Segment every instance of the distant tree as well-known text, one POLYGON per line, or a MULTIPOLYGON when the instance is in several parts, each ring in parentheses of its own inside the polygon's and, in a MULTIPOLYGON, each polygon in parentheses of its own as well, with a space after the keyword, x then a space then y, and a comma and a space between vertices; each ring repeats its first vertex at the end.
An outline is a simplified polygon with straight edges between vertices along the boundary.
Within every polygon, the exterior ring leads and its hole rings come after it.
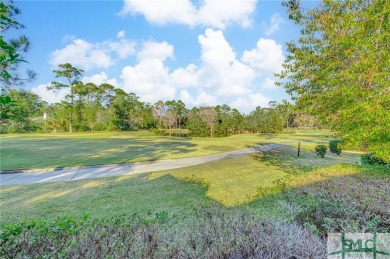
POLYGON ((172 115, 175 119, 174 125, 177 129, 181 127, 181 124, 187 111, 186 107, 185 109, 185 105, 180 99, 179 101, 173 100, 170 101, 166 101, 165 104, 166 110, 169 111, 171 119, 172 121, 172 115))
POLYGON ((177 122, 177 113, 172 109, 168 109, 165 114, 164 117, 164 122, 165 128, 172 129, 175 125, 177 122))
POLYGON ((57 103, 49 105, 45 108, 44 113, 44 121, 43 126, 45 131, 51 131, 55 133, 59 131, 65 131, 67 130, 67 126, 69 122, 69 115, 68 117, 69 109, 69 103, 65 102, 60 102, 62 103, 57 103))
POLYGON ((278 133, 283 131, 283 127, 284 123, 283 118, 279 112, 276 108, 264 108, 263 117, 262 124, 263 122, 262 128, 262 132, 273 133, 278 133))
POLYGON ((200 110, 201 117, 208 127, 210 132, 210 137, 214 137, 215 127, 217 119, 217 113, 214 108, 215 107, 202 107, 198 110, 200 110))
POLYGON ((166 113, 166 108, 165 103, 161 100, 160 100, 154 104, 152 111, 153 118, 155 119, 157 125, 161 128, 163 125, 163 119, 166 113))
POLYGON ((121 89, 116 88, 115 91, 116 93, 109 107, 111 120, 111 125, 108 130, 129 130, 131 129, 129 112, 130 106, 129 108, 128 94, 124 91, 121 89))
POLYGON ((82 103, 84 103, 84 112, 83 110, 85 120, 85 124, 88 126, 89 130, 94 130, 94 126, 96 125, 97 121, 97 116, 98 112, 102 106, 98 97, 99 97, 99 87, 96 85, 92 83, 88 83, 84 85, 81 98, 82 99, 82 103))
POLYGON ((258 107, 256 107, 254 111, 252 111, 249 115, 245 116, 245 122, 246 126, 249 131, 258 133, 262 131, 263 115, 264 111, 263 110, 259 105, 258 107))
POLYGON ((210 133, 208 126, 205 121, 202 112, 201 114, 201 109, 197 107, 193 107, 188 113, 187 125, 186 125, 188 130, 190 131, 192 136, 199 137, 207 137, 210 133))
POLYGON ((217 105, 215 108, 215 110, 217 114, 217 121, 215 131, 216 136, 220 137, 223 136, 228 136, 229 134, 229 126, 231 119, 231 109, 228 105, 224 104, 222 105, 217 105))
POLYGON ((70 88, 70 92, 69 96, 70 100, 70 113, 69 128, 69 132, 72 132, 73 116, 74 108, 75 88, 81 83, 80 80, 82 76, 84 71, 75 67, 68 63, 64 64, 62 64, 58 65, 59 69, 57 70, 53 70, 54 73, 56 78, 65 78, 66 82, 67 83, 62 83, 57 81, 53 81, 49 87, 46 89, 51 90, 55 90, 53 91, 63 88, 70 88))
POLYGON ((12 88, 8 93, 11 98, 16 101, 18 105, 14 112, 13 117, 12 123, 8 127, 8 132, 34 132, 41 129, 43 124, 43 116, 46 102, 42 101, 38 95, 27 90, 21 89, 17 90, 12 88))
POLYGON ((188 109, 186 107, 185 103, 180 100, 179 99, 176 103, 175 108, 177 114, 178 124, 178 128, 181 128, 182 123, 186 120, 186 115, 188 111, 188 109))
POLYGON ((285 128, 288 129, 293 126, 293 122, 295 114, 293 109, 293 105, 287 101, 283 99, 282 103, 278 104, 277 105, 276 107, 283 119, 285 123, 285 128))
POLYGON ((390 35, 390 23, 389 19, 390 1, 386 0, 345 0, 339 1, 323 0, 313 9, 309 10, 302 8, 299 0, 290 0, 283 3, 288 9, 289 18, 301 27, 301 36, 297 42, 287 42, 288 57, 284 65, 284 70, 278 76, 281 80, 280 85, 284 86, 292 97, 300 111, 313 115, 329 125, 337 134, 350 144, 357 144, 366 143, 368 150, 376 152, 383 158, 390 160, 390 93, 389 84, 390 74, 389 67, 390 53, 389 49, 390 35))
POLYGON ((231 131, 233 134, 237 134, 242 133, 244 126, 243 121, 244 123, 244 118, 242 114, 236 109, 234 107, 231 112, 230 127, 231 131))

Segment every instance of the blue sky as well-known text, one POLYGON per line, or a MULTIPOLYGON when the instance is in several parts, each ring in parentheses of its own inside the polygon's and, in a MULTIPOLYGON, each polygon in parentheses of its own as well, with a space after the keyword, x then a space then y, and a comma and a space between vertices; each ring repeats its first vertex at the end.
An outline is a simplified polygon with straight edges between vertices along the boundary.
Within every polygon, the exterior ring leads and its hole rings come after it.
MULTIPOLYGON (((52 71, 59 64, 68 62, 85 70, 83 81, 99 84, 107 82, 123 89, 127 92, 134 92, 145 102, 154 103, 159 100, 181 99, 190 107, 197 105, 208 105, 227 104, 246 113, 258 106, 265 107, 270 100, 280 101, 289 97, 284 90, 273 85, 275 80, 273 73, 280 71, 282 62, 286 56, 285 42, 297 39, 300 30, 288 19, 286 10, 279 1, 231 0, 206 0, 200 1, 176 0, 72 1, 32 1, 16 1, 16 5, 23 13, 16 18, 27 27, 13 33, 28 35, 31 41, 31 49, 25 57, 30 66, 38 75, 37 80, 24 86, 40 95, 45 101, 54 102, 61 100, 67 93, 66 89, 56 92, 46 91, 46 87, 55 79, 52 71)), ((308 1, 306 5, 315 4, 308 1)))

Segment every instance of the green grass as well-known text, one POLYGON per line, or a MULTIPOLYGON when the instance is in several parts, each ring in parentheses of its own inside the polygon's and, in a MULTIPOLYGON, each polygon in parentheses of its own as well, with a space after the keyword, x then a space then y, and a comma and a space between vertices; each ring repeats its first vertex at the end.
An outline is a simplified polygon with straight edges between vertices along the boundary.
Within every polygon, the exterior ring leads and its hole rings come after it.
POLYGON ((5 186, 0 189, 0 225, 13 222, 36 219, 41 220, 45 219, 52 220, 58 217, 71 216, 79 219, 86 214, 90 214, 92 218, 103 218, 115 215, 166 211, 168 207, 171 214, 179 215, 188 212, 196 202, 209 202, 204 195, 205 187, 176 179, 169 175, 152 180, 148 180, 146 175, 138 175, 133 177, 117 177, 69 182, 60 182, 48 184, 36 184, 24 186, 5 186))
POLYGON ((263 188, 272 187, 274 181, 287 175, 277 167, 258 162, 252 157, 243 157, 210 163, 199 166, 195 166, 187 168, 161 172, 151 174, 149 179, 155 179, 169 175, 178 179, 189 180, 196 183, 200 183, 207 188, 206 195, 209 198, 229 207, 247 203, 256 198, 257 193, 259 188, 263 188))
MULTIPOLYGON (((390 193, 390 167, 355 165, 361 159, 358 153, 344 152, 339 156, 328 153, 324 158, 317 157, 312 150, 315 144, 327 141, 322 132, 309 131, 290 134, 244 135, 221 139, 187 139, 204 151, 220 152, 226 143, 232 147, 255 141, 259 143, 285 143, 290 145, 247 157, 233 158, 185 168, 145 174, 57 183, 5 186, 0 188, 0 214, 1 252, 11 258, 17 256, 41 257, 56 253, 71 256, 88 250, 90 257, 103 251, 112 251, 118 258, 118 251, 126 252, 123 245, 127 243, 133 245, 130 250, 138 251, 141 257, 149 252, 161 257, 161 250, 183 254, 183 246, 187 247, 188 254, 193 254, 195 243, 200 255, 204 255, 202 244, 208 251, 220 247, 220 253, 214 252, 213 257, 224 257, 229 248, 247 253, 249 243, 257 246, 260 242, 262 253, 266 243, 274 255, 275 248, 291 242, 304 243, 303 257, 318 257, 319 248, 325 256, 326 236, 329 232, 351 233, 365 231, 383 233, 390 232, 390 193), (302 140, 302 151, 300 157, 296 156, 296 143, 302 140), (259 242, 258 236, 268 238, 259 242), (216 201, 223 206, 215 206, 216 201), (269 240, 278 242, 269 244, 269 240)), ((168 140, 139 132, 131 135, 105 135, 113 140, 132 141, 153 141, 160 143, 168 140)), ((77 137, 83 140, 101 138, 103 135, 83 135, 77 137)), ((72 141, 73 135, 65 138, 72 141)), ((294 249, 294 255, 300 254, 294 249)))
MULTIPOLYGON (((183 215, 189 213, 194 205, 198 203, 210 204, 215 201, 229 207, 243 205, 255 202, 260 197, 259 192, 264 189, 272 189, 276 180, 283 178, 287 175, 295 175, 284 168, 291 167, 297 168, 292 161, 290 166, 281 164, 285 157, 294 155, 295 149, 283 148, 281 152, 269 151, 260 156, 242 157, 209 163, 185 168, 147 174, 77 181, 13 186, 5 186, 0 189, 0 203, 1 211, 0 224, 35 219, 45 219, 52 220, 59 216, 73 216, 78 218, 87 213, 96 218, 125 214, 167 211, 172 215, 183 215)), ((319 158, 308 155, 300 158, 298 163, 312 163, 312 167, 321 166, 326 162, 326 164, 336 164, 340 162, 335 156, 326 160, 319 158)))
POLYGON ((77 166, 84 165, 110 164, 180 158, 225 152, 265 143, 283 143, 296 147, 300 140, 302 150, 312 150, 316 144, 326 144, 328 140, 324 136, 330 134, 325 131, 302 131, 277 134, 244 134, 221 138, 181 138, 157 136, 145 131, 138 132, 113 132, 42 134, 14 134, 0 135, 1 170, 33 169, 77 166))
POLYGON ((275 164, 282 169, 287 172, 293 172, 294 170, 309 171, 316 167, 321 167, 328 166, 336 164, 360 164, 360 154, 356 152, 345 151, 340 155, 333 154, 328 151, 324 158, 318 157, 313 150, 307 149, 301 150, 299 158, 297 155, 297 149, 290 146, 286 146, 281 148, 270 150, 266 152, 260 153, 258 155, 259 160, 269 165, 275 164))
POLYGON ((251 201, 256 194, 259 187, 272 186, 272 181, 285 176, 284 172, 276 168, 265 166, 249 156, 221 161, 180 169, 148 174, 66 182, 43 184, 35 184, 24 186, 5 186, 0 189, 1 223, 31 219, 53 219, 59 216, 71 215, 79 218, 86 213, 90 213, 94 217, 105 217, 125 213, 130 214, 138 212, 145 213, 151 210, 155 212, 169 210, 170 213, 179 215, 190 211, 192 206, 198 203, 211 204, 211 199, 227 206, 239 205, 251 201))

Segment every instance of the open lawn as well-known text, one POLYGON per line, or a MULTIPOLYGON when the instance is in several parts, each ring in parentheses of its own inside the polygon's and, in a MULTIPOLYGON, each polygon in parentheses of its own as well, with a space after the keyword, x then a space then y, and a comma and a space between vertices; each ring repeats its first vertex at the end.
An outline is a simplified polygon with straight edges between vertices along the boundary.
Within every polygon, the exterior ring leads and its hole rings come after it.
POLYGON ((33 169, 65 167, 85 165, 110 164, 180 158, 205 155, 230 151, 266 143, 283 143, 296 147, 301 140, 301 148, 307 151, 312 150, 316 144, 326 144, 328 132, 324 131, 302 131, 277 134, 244 134, 221 138, 180 138, 161 136, 156 136, 151 132, 142 131, 140 132, 113 132, 42 134, 14 134, 0 135, 1 170, 33 169))
POLYGON ((188 213, 196 203, 202 203, 211 204, 211 199, 227 206, 240 205, 253 200, 259 187, 271 187, 273 181, 287 175, 276 167, 264 165, 251 157, 242 157, 233 159, 209 163, 197 166, 155 173, 117 177, 46 184, 34 184, 26 186, 3 186, 0 191, 1 223, 31 219, 54 219, 59 216, 71 215, 79 218, 88 212, 95 217, 107 217, 119 214, 147 213, 150 209, 152 213, 169 210, 169 213, 176 214, 188 213))
MULTIPOLYGON (((171 214, 178 215, 189 213, 192 207, 198 203, 209 204, 214 201, 228 207, 243 205, 256 201, 263 189, 272 189, 275 185, 275 181, 296 173, 313 169, 313 167, 340 163, 340 158, 333 156, 323 159, 304 151, 300 159, 293 159, 295 149, 287 147, 275 150, 271 150, 255 156, 230 159, 179 169, 147 174, 67 182, 62 182, 46 184, 35 184, 23 186, 5 186, 0 189, 1 224, 30 219, 54 219, 59 216, 69 215, 79 218, 88 213, 97 218, 125 214, 167 211, 171 214)), ((349 155, 344 162, 353 163, 359 157, 356 155, 349 155)))
MULTIPOLYGON (((107 257, 162 258, 190 257, 223 258, 238 254, 245 258, 248 252, 258 258, 264 257, 264 251, 268 251, 272 258, 326 258, 326 237, 328 232, 390 232, 390 166, 367 166, 355 165, 361 155, 354 153, 344 153, 340 156, 328 154, 322 160, 310 151, 314 143, 324 141, 309 134, 312 139, 305 141, 304 134, 278 134, 273 137, 244 135, 233 138, 238 143, 245 138, 256 139, 258 143, 283 142, 292 145, 250 156, 228 159, 185 168, 146 174, 66 182, 0 187, 0 258, 42 258, 52 254, 70 257, 96 258, 103 254, 107 257), (296 143, 298 139, 303 141, 301 157, 296 157, 296 143)), ((156 137, 160 143, 163 138, 156 137)))

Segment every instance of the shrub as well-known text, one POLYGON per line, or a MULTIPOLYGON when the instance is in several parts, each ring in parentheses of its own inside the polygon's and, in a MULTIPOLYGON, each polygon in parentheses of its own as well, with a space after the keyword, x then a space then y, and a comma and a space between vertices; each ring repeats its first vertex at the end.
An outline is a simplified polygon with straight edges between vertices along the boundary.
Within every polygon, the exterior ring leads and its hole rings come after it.
POLYGON ((149 131, 154 133, 155 135, 160 136, 165 136, 169 135, 164 129, 154 128, 152 129, 149 130, 149 131))
POLYGON ((377 157, 375 154, 376 153, 369 153, 361 155, 361 160, 362 164, 371 165, 387 165, 387 162, 382 159, 377 157))
POLYGON ((285 191, 278 198, 275 207, 282 217, 293 220, 313 233, 325 238, 328 232, 371 232, 386 233, 390 232, 390 181, 388 176, 390 172, 390 168, 386 167, 371 166, 369 167, 345 165, 337 165, 329 167, 319 168, 309 174, 305 172, 297 176, 283 178, 279 184, 285 186, 285 191))
POLYGON ((107 126, 103 124, 96 124, 93 128, 92 130, 95 131, 103 131, 107 130, 107 126))
POLYGON ((321 156, 321 158, 324 158, 325 154, 326 154, 327 148, 325 145, 317 145, 315 148, 315 149, 317 156, 321 156))
POLYGON ((342 151, 342 143, 343 143, 341 139, 333 139, 329 141, 329 150, 333 153, 337 153, 335 154, 340 155, 342 151))
POLYGON ((292 203, 297 206, 302 210, 294 219, 298 222, 306 227, 310 226, 313 231, 323 236, 330 232, 389 232, 390 228, 390 213, 388 209, 390 205, 389 194, 389 179, 372 179, 368 177, 353 175, 355 176, 337 177, 339 178, 321 182, 311 185, 305 186, 293 191, 296 192, 288 197, 288 202, 292 203))
POLYGON ((148 218, 120 216, 110 219, 84 222, 80 224, 67 220, 63 220, 52 223, 21 225, 10 227, 0 235, 0 258, 7 258, 325 258, 326 244, 323 239, 306 230, 295 222, 289 222, 274 218, 261 219, 254 212, 244 208, 227 210, 220 206, 210 208, 196 208, 192 215, 179 219, 169 217, 165 214, 152 215, 148 218))

